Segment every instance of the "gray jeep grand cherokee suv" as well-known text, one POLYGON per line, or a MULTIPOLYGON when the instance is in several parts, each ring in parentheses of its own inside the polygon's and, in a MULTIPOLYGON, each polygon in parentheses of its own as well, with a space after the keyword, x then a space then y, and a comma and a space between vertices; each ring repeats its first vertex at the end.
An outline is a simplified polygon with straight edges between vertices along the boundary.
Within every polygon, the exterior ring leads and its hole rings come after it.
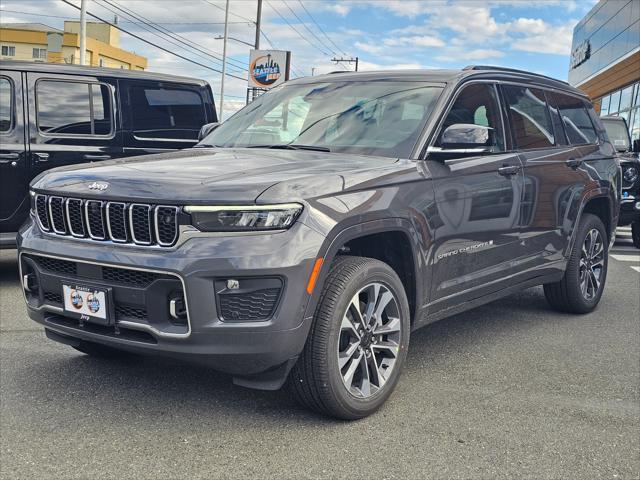
POLYGON ((542 285, 552 308, 581 314, 595 309, 602 294, 607 274, 607 254, 617 222, 621 180, 614 150, 586 97, 566 83, 516 70, 477 66, 458 71, 404 71, 331 74, 292 81, 257 99, 206 136, 195 148, 183 151, 53 170, 35 179, 31 184, 32 216, 19 232, 20 269, 29 316, 44 326, 47 336, 89 354, 108 355, 124 351, 164 355, 200 362, 232 375, 238 385, 275 390, 287 383, 307 407, 341 418, 356 419, 372 413, 388 398, 397 383, 408 349, 410 332, 429 323, 535 285, 542 285))

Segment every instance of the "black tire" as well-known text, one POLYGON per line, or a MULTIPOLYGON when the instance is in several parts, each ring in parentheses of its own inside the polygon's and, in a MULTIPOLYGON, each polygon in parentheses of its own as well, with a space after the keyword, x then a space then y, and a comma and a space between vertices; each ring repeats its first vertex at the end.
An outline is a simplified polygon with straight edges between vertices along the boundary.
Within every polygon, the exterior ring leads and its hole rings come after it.
POLYGON ((544 291, 547 301, 554 309, 562 312, 582 314, 591 312, 596 308, 600 300, 605 286, 608 266, 608 244, 606 231, 603 223, 600 218, 592 214, 583 214, 577 229, 576 239, 571 252, 563 278, 558 282, 544 285, 544 291), (599 285, 590 298, 581 290, 581 262, 583 247, 588 234, 594 229, 598 231, 603 243, 602 268, 599 278, 599 285))
MULTIPOLYGON (((323 414, 346 420, 360 419, 374 413, 389 397, 397 384, 408 349, 410 328, 410 313, 407 299, 402 282, 390 266, 378 260, 360 257, 342 256, 334 260, 325 282, 306 344, 300 357, 289 377, 289 383, 294 395, 302 405, 323 414), (398 346, 393 366, 388 376, 378 389, 367 398, 354 396, 343 380, 343 373, 339 367, 338 351, 345 331, 341 325, 355 295, 374 282, 384 288, 393 295, 394 307, 400 319, 398 332, 395 337, 398 346)), ((378 368, 375 346, 366 347, 363 340, 364 349, 358 347, 358 351, 366 353, 367 358, 360 357, 365 363, 374 361, 376 370, 371 367, 371 379, 381 371, 387 372, 383 357, 378 368)), ((385 343, 380 336, 380 344, 385 343)))
POLYGON ((74 349, 87 355, 99 358, 115 358, 124 356, 126 353, 121 351, 101 344, 83 341, 77 346, 72 346, 74 349))
POLYGON ((632 238, 633 244, 636 248, 640 249, 640 220, 637 220, 633 222, 631 226, 632 230, 632 238))

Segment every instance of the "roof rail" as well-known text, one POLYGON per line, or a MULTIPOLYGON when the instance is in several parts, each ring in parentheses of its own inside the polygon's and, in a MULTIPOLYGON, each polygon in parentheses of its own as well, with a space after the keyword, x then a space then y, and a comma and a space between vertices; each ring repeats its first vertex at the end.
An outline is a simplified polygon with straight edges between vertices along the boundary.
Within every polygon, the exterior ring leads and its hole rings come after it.
POLYGON ((350 73, 354 73, 354 71, 348 70, 340 70, 336 71, 332 71, 327 74, 331 74, 329 75, 333 74, 350 73))
POLYGON ((541 74, 536 73, 523 70, 505 67, 494 66, 486 65, 470 65, 463 68, 463 71, 467 71, 472 70, 477 71, 488 70, 508 72, 516 73, 520 73, 530 75, 555 81, 568 85, 570 85, 568 82, 561 80, 556 79, 552 77, 541 74))

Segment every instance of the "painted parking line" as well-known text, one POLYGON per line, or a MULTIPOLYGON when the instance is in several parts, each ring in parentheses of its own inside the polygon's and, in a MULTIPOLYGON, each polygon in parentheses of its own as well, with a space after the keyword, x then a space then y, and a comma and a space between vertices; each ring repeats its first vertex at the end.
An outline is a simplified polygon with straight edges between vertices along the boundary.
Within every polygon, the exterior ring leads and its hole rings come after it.
POLYGON ((640 266, 631 266, 632 269, 639 273, 640 273, 640 266))
POLYGON ((640 264, 640 254, 638 255, 630 254, 632 255, 625 255, 611 254, 610 257, 611 257, 618 261, 629 262, 639 262, 640 264))

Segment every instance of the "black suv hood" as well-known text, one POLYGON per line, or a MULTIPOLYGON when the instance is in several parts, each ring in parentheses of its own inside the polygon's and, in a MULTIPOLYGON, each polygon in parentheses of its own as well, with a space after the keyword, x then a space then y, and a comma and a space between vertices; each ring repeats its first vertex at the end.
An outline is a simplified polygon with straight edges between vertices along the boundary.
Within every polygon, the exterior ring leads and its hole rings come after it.
POLYGON ((252 203, 268 188, 279 183, 294 180, 297 185, 303 180, 327 190, 324 194, 344 189, 344 174, 350 171, 362 171, 392 165, 398 160, 390 158, 296 150, 246 149, 202 149, 196 148, 181 151, 59 168, 47 172, 33 181, 32 187, 38 191, 82 198, 131 199, 150 202, 191 203, 225 203, 229 202, 252 203), (94 182, 107 183, 108 187, 101 191, 88 188, 94 182))

